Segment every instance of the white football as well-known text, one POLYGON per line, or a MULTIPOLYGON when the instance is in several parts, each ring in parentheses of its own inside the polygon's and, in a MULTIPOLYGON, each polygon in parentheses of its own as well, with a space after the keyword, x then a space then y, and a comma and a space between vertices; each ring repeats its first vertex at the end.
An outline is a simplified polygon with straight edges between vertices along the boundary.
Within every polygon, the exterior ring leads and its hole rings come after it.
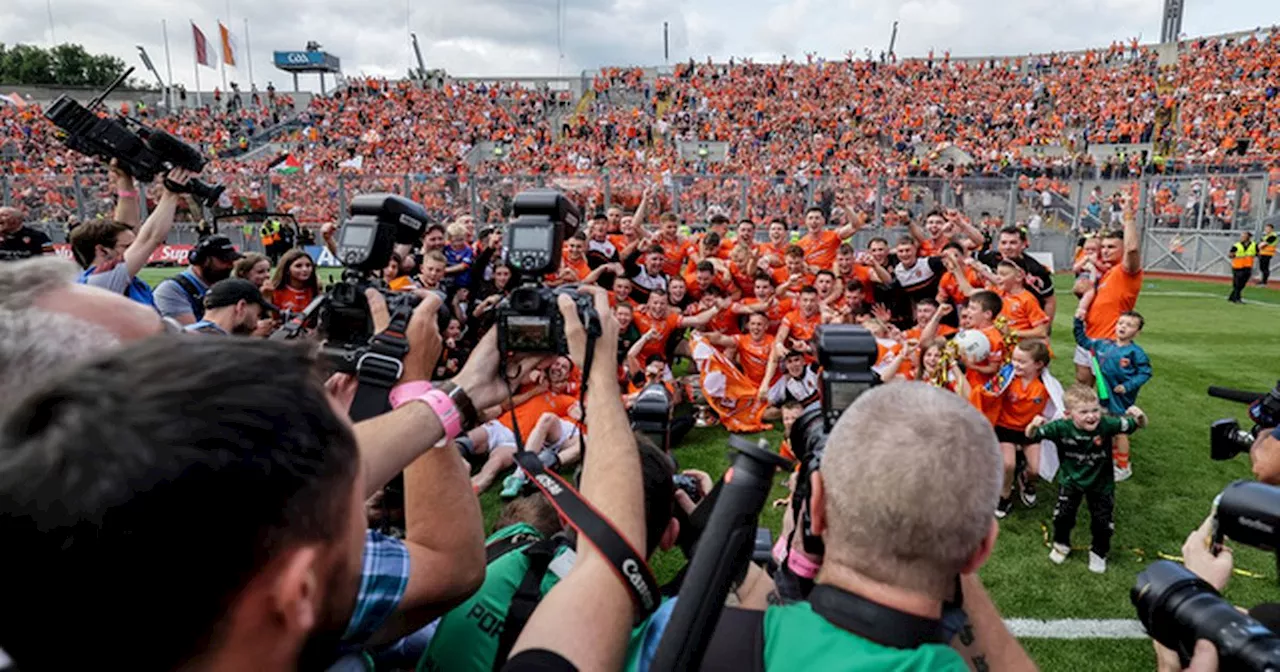
POLYGON ((974 329, 967 329, 957 333, 953 339, 957 346, 959 351, 964 358, 972 362, 980 362, 985 360, 990 352, 990 344, 988 338, 981 331, 974 329))

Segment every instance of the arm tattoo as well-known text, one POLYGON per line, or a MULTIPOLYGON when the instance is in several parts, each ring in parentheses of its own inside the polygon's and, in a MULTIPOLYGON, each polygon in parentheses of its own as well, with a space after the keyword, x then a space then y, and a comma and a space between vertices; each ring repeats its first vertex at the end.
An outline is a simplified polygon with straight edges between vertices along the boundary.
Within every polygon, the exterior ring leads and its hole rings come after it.
POLYGON ((990 668, 984 656, 980 655, 972 658, 973 669, 977 672, 989 672, 990 668))

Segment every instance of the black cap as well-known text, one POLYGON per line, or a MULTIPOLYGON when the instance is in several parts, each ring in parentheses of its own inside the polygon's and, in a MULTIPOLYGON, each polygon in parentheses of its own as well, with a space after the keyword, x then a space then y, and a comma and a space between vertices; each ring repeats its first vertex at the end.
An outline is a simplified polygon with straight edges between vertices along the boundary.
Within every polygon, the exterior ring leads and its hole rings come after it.
POLYGON ((265 312, 279 312, 278 308, 265 300, 258 288, 250 281, 239 278, 228 278, 215 283, 204 295, 203 301, 206 308, 211 309, 235 305, 242 300, 252 304, 259 304, 265 312))
POLYGON ((234 246, 228 237, 220 235, 213 235, 200 240, 193 249, 191 255, 199 254, 201 258, 215 258, 227 261, 239 260, 243 256, 234 246))

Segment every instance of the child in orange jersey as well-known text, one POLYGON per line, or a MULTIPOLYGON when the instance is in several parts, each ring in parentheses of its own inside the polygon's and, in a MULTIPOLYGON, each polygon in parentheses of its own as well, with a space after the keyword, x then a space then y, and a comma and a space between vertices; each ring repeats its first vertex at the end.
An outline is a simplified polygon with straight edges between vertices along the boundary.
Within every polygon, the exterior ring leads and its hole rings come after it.
POLYGON ((1049 318, 1041 308, 1034 295, 1025 288, 1024 273, 1018 265, 1005 259, 999 263, 996 270, 998 278, 997 293, 1002 301, 1001 316, 1005 317, 1012 334, 1021 338, 1043 338, 1048 336, 1049 318))
MULTIPOLYGON (((1026 459, 1026 469, 1018 483, 1023 505, 1031 507, 1036 503, 1035 481, 1038 477, 1040 461, 1040 443, 1027 438, 1026 428, 1044 411, 1050 400, 1048 391, 1041 379, 1043 371, 1050 361, 1049 351, 1045 341, 1038 339, 1024 339, 1014 350, 1012 361, 1013 375, 1005 388, 997 393, 1001 398, 994 424, 1004 460, 1004 483, 996 514, 997 518, 1004 518, 1012 508, 1012 491, 1018 452, 1022 452, 1026 459)), ((983 389, 982 394, 991 394, 983 389)))

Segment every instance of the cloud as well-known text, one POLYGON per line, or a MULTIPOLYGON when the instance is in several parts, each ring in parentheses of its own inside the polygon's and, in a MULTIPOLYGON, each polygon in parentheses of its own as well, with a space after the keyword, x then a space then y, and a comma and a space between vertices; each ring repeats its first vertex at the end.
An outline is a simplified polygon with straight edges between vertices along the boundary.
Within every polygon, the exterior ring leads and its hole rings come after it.
MULTIPOLYGON (((345 73, 401 76, 415 63, 407 35, 417 32, 426 64, 459 75, 573 75, 605 65, 658 65, 663 62, 662 23, 669 22, 671 61, 752 57, 774 61, 784 53, 799 60, 812 51, 829 58, 886 49, 892 22, 899 21, 898 54, 910 57, 949 50, 955 55, 1016 55, 1102 46, 1141 34, 1147 42, 1160 32, 1160 3, 1154 0, 1034 0, 995 2, 976 0, 473 0, 447 3, 394 2, 371 3, 354 0, 276 0, 254 3, 232 0, 228 25, 245 51, 244 20, 249 19, 254 79, 262 86, 271 79, 284 88, 289 77, 271 66, 271 51, 297 49, 313 39, 341 58, 345 73), (559 8, 563 8, 563 31, 559 30, 559 8)), ((193 86, 192 41, 188 20, 193 20, 215 41, 218 21, 227 12, 225 3, 177 4, 162 0, 50 0, 56 39, 80 43, 93 52, 110 52, 140 67, 134 44, 144 45, 163 74, 166 70, 161 22, 166 19, 174 80, 193 86)), ((1214 3, 1188 3, 1182 30, 1198 35, 1253 28, 1274 15, 1270 0, 1220 0, 1214 3)), ((0 42, 50 45, 49 15, 45 0, 3 0, 0 4, 0 42)), ((205 89, 222 82, 219 72, 203 69, 200 74, 205 89)), ((227 73, 231 80, 248 83, 248 68, 241 53, 242 67, 227 73)))

